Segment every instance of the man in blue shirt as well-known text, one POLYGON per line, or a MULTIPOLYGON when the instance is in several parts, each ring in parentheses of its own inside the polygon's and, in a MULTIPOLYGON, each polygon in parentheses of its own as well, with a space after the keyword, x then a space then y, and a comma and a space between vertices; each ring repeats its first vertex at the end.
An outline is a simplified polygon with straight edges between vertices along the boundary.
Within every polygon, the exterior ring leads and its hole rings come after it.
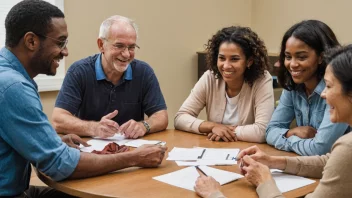
POLYGON ((168 122, 168 117, 166 109, 166 105, 156 77, 151 67, 147 63, 133 58, 136 52, 139 47, 136 43, 137 37, 137 25, 131 20, 122 16, 112 16, 104 21, 101 25, 100 30, 99 37, 97 41, 98 47, 101 53, 83 59, 74 63, 69 69, 65 77, 63 85, 58 96, 53 114, 53 121, 56 131, 64 133, 74 133, 81 136, 91 136, 108 137, 112 136, 117 132, 123 132, 127 138, 137 138, 149 133, 160 131, 166 129, 168 122), (144 114, 148 115, 148 119, 144 120, 144 114))
MULTIPOLYGON (((8 14, 5 21, 6 35, 6 46, 0 50, 0 170, 0 197, 60 197, 69 196, 49 188, 29 186, 31 171, 30 163, 40 171, 57 181, 69 178, 80 178, 96 176, 120 169, 133 166, 148 167, 155 167, 159 165, 163 158, 166 148, 159 146, 144 146, 129 152, 106 155, 99 155, 81 152, 77 149, 67 146, 60 138, 52 127, 43 111, 36 84, 32 79, 39 74, 55 75, 60 60, 69 54, 66 47, 68 34, 64 14, 56 7, 46 2, 38 0, 25 0, 15 5, 8 14)), ((71 141, 76 136, 64 136, 63 140, 71 141)))

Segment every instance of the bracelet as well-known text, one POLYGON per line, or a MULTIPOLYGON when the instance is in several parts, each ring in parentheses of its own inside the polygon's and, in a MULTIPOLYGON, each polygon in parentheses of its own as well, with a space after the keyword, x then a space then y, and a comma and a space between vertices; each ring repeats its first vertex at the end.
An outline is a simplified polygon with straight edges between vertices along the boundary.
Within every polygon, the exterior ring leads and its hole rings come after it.
POLYGON ((148 133, 150 132, 150 126, 146 121, 142 121, 143 124, 147 131, 145 132, 148 133))

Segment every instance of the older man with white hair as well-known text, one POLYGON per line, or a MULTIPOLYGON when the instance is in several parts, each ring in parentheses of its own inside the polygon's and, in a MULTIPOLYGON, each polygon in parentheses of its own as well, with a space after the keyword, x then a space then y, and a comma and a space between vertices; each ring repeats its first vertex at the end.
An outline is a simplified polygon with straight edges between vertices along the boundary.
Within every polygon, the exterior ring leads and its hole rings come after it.
POLYGON ((85 58, 74 63, 68 70, 62 87, 58 96, 53 114, 53 120, 54 126, 57 132, 66 133, 73 133, 82 136, 89 136, 108 137, 113 136, 116 132, 124 133, 127 138, 137 138, 149 133, 160 131, 166 129, 168 122, 167 108, 157 79, 152 68, 147 63, 133 58, 139 46, 137 44, 137 26, 131 19, 121 16, 115 15, 105 20, 100 27, 99 37, 97 40, 98 47, 101 53, 85 58), (148 119, 144 120, 144 114, 148 115, 148 119))

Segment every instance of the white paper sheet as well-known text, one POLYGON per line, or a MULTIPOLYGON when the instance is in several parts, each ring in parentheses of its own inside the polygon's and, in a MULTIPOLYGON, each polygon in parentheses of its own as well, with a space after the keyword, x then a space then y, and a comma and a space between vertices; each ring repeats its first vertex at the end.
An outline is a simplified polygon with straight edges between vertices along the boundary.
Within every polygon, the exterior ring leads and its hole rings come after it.
POLYGON ((155 144, 165 145, 165 142, 155 140, 151 140, 135 139, 137 140, 132 140, 125 143, 126 146, 137 147, 139 147, 145 144, 150 144, 157 145, 155 144))
POLYGON ((195 161, 199 159, 204 160, 221 160, 219 161, 226 160, 234 160, 237 155, 238 155, 239 151, 239 149, 229 149, 209 148, 196 147, 194 148, 178 148, 176 147, 169 152, 167 160, 189 161, 191 160, 195 161))
POLYGON ((202 153, 204 149, 202 148, 182 148, 174 147, 168 154, 168 158, 165 160, 197 160, 199 156, 201 156, 202 153))
POLYGON ((233 172, 227 171, 222 170, 206 166, 199 166, 200 169, 209 176, 211 176, 222 185, 223 185, 241 178, 243 178, 243 176, 239 174, 233 172))
POLYGON ((125 140, 125 135, 122 133, 116 133, 114 136, 105 138, 96 137, 92 137, 95 139, 106 140, 111 140, 116 141, 125 140))
POLYGON ((272 175, 277 185, 279 190, 283 193, 286 192, 299 188, 306 186, 315 182, 314 180, 309 179, 302 177, 288 174, 284 173, 280 170, 276 169, 271 169, 272 175))
POLYGON ((214 148, 205 148, 206 150, 204 153, 203 157, 200 159, 205 160, 231 160, 235 158, 238 154, 240 150, 238 149, 232 149, 214 148))
POLYGON ((104 147, 110 143, 114 142, 119 145, 124 145, 134 147, 139 147, 145 144, 157 144, 164 145, 167 143, 165 142, 154 140, 132 139, 125 139, 125 136, 120 134, 115 134, 113 137, 105 138, 104 139, 100 138, 94 138, 88 141, 87 143, 91 145, 90 147, 85 147, 82 145, 80 145, 80 150, 84 152, 91 152, 94 150, 100 151, 104 149, 104 147))
MULTIPOLYGON (((153 177, 153 179, 172 185, 189 190, 194 191, 194 186, 196 181, 199 176, 199 174, 195 167, 189 167, 180 170, 163 175, 155 177, 153 177)), ((222 185, 227 183, 238 179, 243 177, 244 176, 238 174, 209 167, 205 166, 199 166, 207 175, 211 176, 216 180, 222 185)))
POLYGON ((93 139, 86 142, 92 146, 88 147, 84 147, 83 145, 80 145, 80 150, 84 152, 92 152, 93 150, 102 151, 107 144, 114 142, 120 145, 124 145, 125 143, 129 141, 130 140, 122 140, 116 141, 110 140, 94 139, 93 139))
POLYGON ((162 175, 161 176, 153 177, 153 179, 169 184, 175 186, 193 191, 194 191, 194 188, 195 182, 199 176, 199 174, 196 169, 195 167, 189 167, 177 171, 162 175))
POLYGON ((174 161, 176 162, 178 166, 195 166, 202 165, 217 166, 228 165, 232 165, 237 164, 237 161, 233 160, 199 160, 195 161, 174 161))

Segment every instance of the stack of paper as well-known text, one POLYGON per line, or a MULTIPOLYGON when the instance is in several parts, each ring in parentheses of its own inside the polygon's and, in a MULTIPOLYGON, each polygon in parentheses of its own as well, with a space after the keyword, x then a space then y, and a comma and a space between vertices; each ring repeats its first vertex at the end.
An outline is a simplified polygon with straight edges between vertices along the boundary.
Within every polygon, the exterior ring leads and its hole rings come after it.
POLYGON ((167 143, 165 142, 154 140, 132 139, 125 139, 125 136, 120 134, 115 134, 113 137, 105 138, 104 139, 95 137, 91 141, 90 139, 87 143, 91 145, 90 147, 85 147, 82 145, 80 145, 80 150, 84 152, 91 152, 94 150, 100 151, 104 149, 104 147, 110 143, 115 142, 116 144, 129 146, 134 147, 139 147, 145 144, 157 144, 164 145, 167 143))
POLYGON ((277 185, 279 190, 283 193, 286 192, 314 183, 315 181, 313 180, 298 176, 287 174, 284 173, 280 170, 276 169, 272 169, 269 171, 271 171, 273 178, 275 181, 277 185))
POLYGON ((239 151, 239 149, 230 149, 208 148, 202 148, 198 147, 192 148, 181 148, 175 147, 169 152, 167 160, 174 160, 180 166, 184 166, 207 165, 232 165, 237 163, 235 159, 239 151))
MULTIPOLYGON (((153 179, 172 185, 193 191, 194 191, 194 186, 197 179, 200 175, 197 171, 195 167, 189 167, 174 172, 159 176, 155 177, 153 177, 153 179)), ((211 176, 222 185, 236 180, 243 177, 243 176, 232 172, 220 170, 206 166, 199 166, 200 169, 209 176, 211 176)))

